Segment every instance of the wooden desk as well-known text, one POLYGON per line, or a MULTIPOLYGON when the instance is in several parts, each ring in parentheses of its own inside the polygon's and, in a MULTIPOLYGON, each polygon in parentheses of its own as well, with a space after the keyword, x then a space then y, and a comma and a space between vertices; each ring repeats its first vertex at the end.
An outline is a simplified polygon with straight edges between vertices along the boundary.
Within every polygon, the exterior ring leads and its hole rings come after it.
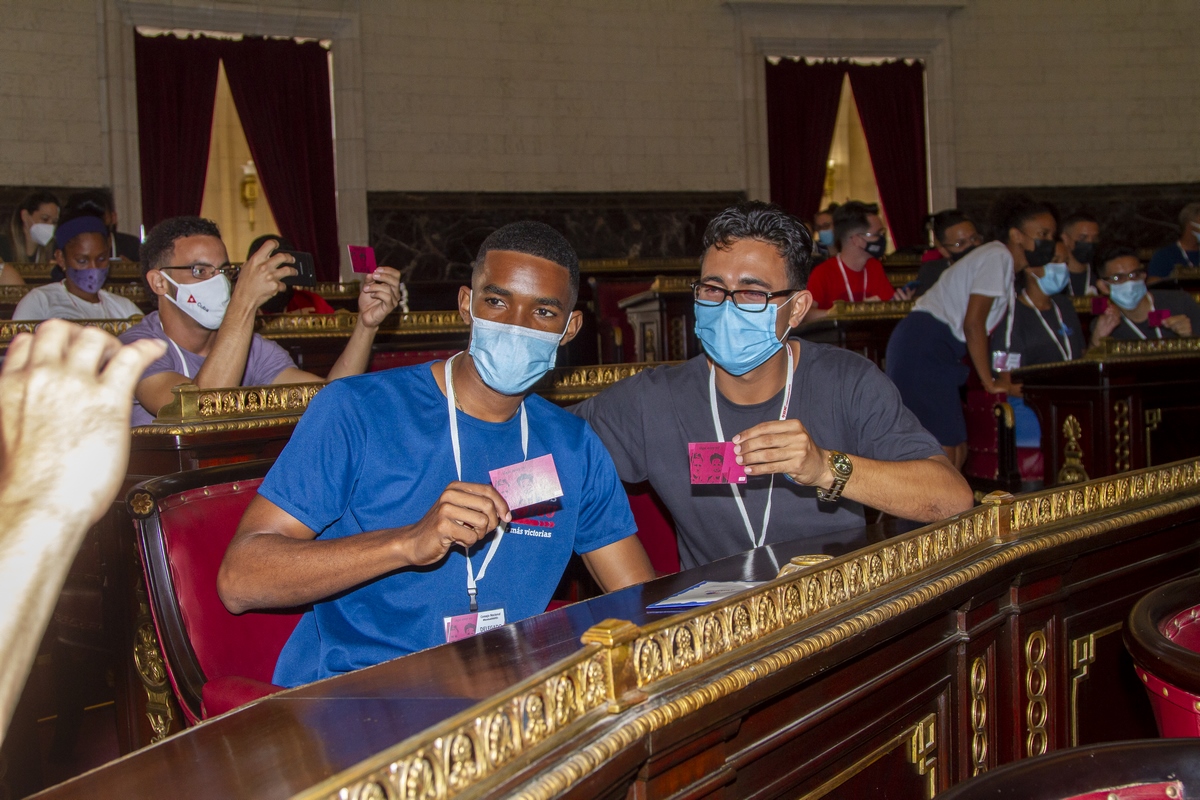
POLYGON ((912 309, 913 301, 858 303, 836 301, 827 316, 814 322, 802 324, 794 334, 801 339, 833 345, 859 353, 874 362, 880 369, 884 369, 887 343, 895 327, 912 309))
POLYGON ((703 352, 695 333, 694 297, 690 285, 695 277, 669 276, 657 276, 648 290, 619 301, 618 306, 626 313, 629 325, 634 331, 634 351, 638 362, 682 361, 703 352))
POLYGON ((1013 374, 1024 386, 1025 401, 1038 413, 1042 429, 1042 448, 1046 463, 1045 478, 1047 485, 1070 483, 1162 463, 1200 453, 1200 353, 1200 338, 1134 342, 1107 340, 1103 349, 1090 351, 1085 358, 1071 362, 1023 368, 1013 374))
POLYGON ((336 678, 289 691, 209 722, 49 791, 43 797, 149 796, 169 787, 173 795, 269 798, 482 797, 776 797, 815 796, 923 798, 990 767, 1071 745, 1155 735, 1148 703, 1117 635, 1132 604, 1152 587, 1196 572, 1200 547, 1200 459, 1020 498, 998 497, 957 518, 863 547, 860 531, 836 541, 767 547, 336 678), (800 555, 798 569, 742 595, 680 615, 653 614, 645 606, 702 580, 772 579, 778 566, 800 555))

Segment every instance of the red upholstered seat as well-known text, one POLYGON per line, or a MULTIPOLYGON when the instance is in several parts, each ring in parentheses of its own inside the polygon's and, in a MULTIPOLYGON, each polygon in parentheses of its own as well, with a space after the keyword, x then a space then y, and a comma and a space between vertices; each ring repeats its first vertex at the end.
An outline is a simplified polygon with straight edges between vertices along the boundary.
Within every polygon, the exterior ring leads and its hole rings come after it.
POLYGON ((964 408, 968 434, 968 455, 963 471, 968 478, 990 488, 999 488, 1014 492, 1018 491, 1022 482, 1043 480, 1044 463, 1040 448, 1016 447, 1013 414, 1011 407, 1003 400, 978 388, 967 390, 967 399, 964 408))
POLYGON ((1200 577, 1191 577, 1169 583, 1147 594, 1132 608, 1124 634, 1125 643, 1133 659, 1138 677, 1146 688, 1160 733, 1164 737, 1200 737, 1200 604, 1200 577))
POLYGON ((680 571, 680 563, 676 535, 673 522, 655 493, 646 485, 642 484, 637 486, 626 486, 628 497, 638 531, 637 535, 647 553, 652 566, 658 575, 672 574, 680 571))
POLYGON ((277 656, 300 618, 297 613, 250 613, 233 616, 222 604, 215 589, 219 564, 245 510, 271 463, 262 461, 193 471, 142 483, 130 491, 128 504, 138 530, 152 614, 168 674, 185 716, 190 723, 282 689, 270 684, 277 656), (154 500, 152 508, 147 508, 146 494, 154 500))

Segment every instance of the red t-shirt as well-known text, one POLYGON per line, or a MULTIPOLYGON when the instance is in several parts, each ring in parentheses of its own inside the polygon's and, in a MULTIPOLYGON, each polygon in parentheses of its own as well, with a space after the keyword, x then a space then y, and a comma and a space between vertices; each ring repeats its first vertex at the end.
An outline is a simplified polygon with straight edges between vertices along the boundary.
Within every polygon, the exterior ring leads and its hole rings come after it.
POLYGON ((836 256, 816 266, 811 272, 808 283, 808 288, 813 295, 816 307, 822 309, 830 309, 836 300, 859 302, 863 301, 868 297, 876 297, 884 301, 891 300, 894 294, 894 288, 888 279, 880 261, 869 257, 862 271, 856 271, 844 266, 844 276, 836 256), (847 282, 853 295, 847 294, 847 282))
POLYGON ((325 299, 318 294, 308 290, 296 288, 286 309, 287 313, 308 310, 315 314, 331 314, 336 311, 325 299))

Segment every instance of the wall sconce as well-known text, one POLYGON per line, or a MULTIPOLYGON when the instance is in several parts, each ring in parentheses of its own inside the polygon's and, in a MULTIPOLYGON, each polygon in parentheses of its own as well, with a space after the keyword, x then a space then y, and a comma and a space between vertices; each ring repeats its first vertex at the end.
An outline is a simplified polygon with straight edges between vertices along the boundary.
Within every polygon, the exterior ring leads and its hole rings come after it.
POLYGON ((833 198, 835 187, 835 177, 836 167, 834 159, 830 158, 827 162, 827 168, 823 192, 825 197, 833 198))
POLYGON ((240 185, 240 199, 243 206, 247 209, 249 226, 252 232, 255 227, 255 216, 254 211, 259 195, 259 190, 256 167, 252 161, 247 161, 242 167, 243 174, 240 185))

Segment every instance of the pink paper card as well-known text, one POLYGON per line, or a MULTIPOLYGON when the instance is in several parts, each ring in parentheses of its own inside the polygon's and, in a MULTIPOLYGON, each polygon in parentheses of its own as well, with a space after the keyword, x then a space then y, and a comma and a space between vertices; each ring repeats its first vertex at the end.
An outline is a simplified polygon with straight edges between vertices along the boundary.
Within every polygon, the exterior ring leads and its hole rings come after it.
POLYGON ((353 270, 356 273, 369 274, 374 272, 377 266, 375 253, 373 247, 363 246, 347 245, 353 270))
POLYGON ((493 485, 509 505, 510 510, 516 510, 561 497, 563 493, 552 455, 548 454, 538 458, 490 471, 489 476, 493 485))
POLYGON ((503 609, 492 610, 453 616, 443 618, 446 642, 452 642, 467 638, 505 624, 505 614, 503 609))
POLYGON ((1096 296, 1091 299, 1092 314, 1098 316, 1104 314, 1108 306, 1108 298, 1101 296, 1096 296))
POLYGON ((1171 316, 1169 311, 1164 309, 1155 309, 1148 312, 1148 324, 1152 327, 1161 327, 1167 318, 1171 316))
POLYGON ((689 461, 690 483, 698 484, 746 483, 746 475, 743 467, 737 463, 733 442, 701 442, 689 444, 689 461))

